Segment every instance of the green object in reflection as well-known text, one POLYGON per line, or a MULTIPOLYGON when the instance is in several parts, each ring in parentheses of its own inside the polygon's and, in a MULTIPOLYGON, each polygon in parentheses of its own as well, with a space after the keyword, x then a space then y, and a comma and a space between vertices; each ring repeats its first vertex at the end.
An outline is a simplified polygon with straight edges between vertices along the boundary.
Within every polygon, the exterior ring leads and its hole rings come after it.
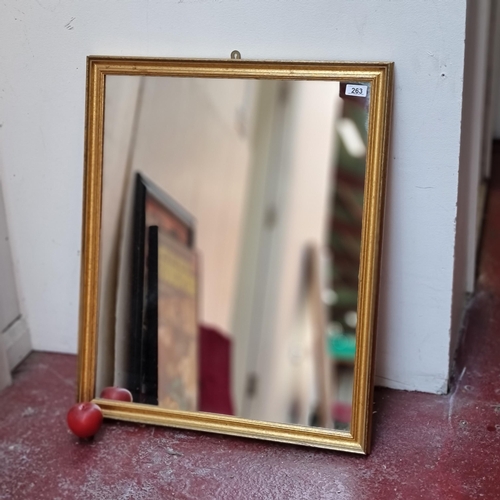
POLYGON ((347 361, 354 361, 355 355, 356 340, 354 335, 334 334, 328 338, 328 349, 330 356, 338 360, 347 361))
POLYGON ((337 294, 337 302, 335 303, 335 307, 340 308, 352 308, 356 309, 358 296, 357 289, 345 287, 343 287, 335 290, 337 294))

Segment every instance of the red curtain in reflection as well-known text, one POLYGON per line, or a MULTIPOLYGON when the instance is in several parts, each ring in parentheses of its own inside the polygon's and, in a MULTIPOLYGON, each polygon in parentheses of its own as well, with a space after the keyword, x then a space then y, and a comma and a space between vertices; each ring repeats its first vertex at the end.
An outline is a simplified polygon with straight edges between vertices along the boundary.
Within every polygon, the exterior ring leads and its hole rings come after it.
POLYGON ((233 415, 233 408, 231 394, 231 340, 220 332, 215 328, 203 325, 200 325, 199 330, 200 375, 199 386, 199 410, 209 412, 222 414, 233 415))

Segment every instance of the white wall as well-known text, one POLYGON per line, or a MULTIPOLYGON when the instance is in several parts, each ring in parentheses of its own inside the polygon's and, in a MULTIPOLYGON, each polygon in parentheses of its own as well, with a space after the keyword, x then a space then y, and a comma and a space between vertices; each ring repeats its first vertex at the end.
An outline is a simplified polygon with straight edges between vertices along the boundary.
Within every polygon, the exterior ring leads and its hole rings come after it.
POLYGON ((76 351, 81 237, 85 70, 85 57, 90 54, 196 57, 228 57, 232 49, 238 49, 244 58, 323 60, 386 60, 396 62, 394 129, 389 169, 386 224, 380 304, 377 369, 378 382, 394 387, 438 391, 446 387, 448 372, 454 247, 458 173, 465 20, 465 0, 371 0, 312 0, 308 2, 285 2, 277 0, 204 1, 196 0, 124 0, 117 2, 38 0, 20 0, 0 6, 0 110, 5 162, 1 172, 14 256, 19 272, 23 309, 29 320, 35 348, 71 352, 76 351))

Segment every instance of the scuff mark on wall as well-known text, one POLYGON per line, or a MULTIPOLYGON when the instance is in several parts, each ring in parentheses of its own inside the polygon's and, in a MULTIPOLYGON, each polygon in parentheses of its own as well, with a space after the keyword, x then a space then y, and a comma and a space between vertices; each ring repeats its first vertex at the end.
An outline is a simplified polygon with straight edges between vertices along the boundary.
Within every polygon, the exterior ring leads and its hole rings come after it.
POLYGON ((74 28, 71 23, 77 18, 73 17, 72 17, 69 22, 65 25, 65 28, 69 30, 73 30, 74 28))

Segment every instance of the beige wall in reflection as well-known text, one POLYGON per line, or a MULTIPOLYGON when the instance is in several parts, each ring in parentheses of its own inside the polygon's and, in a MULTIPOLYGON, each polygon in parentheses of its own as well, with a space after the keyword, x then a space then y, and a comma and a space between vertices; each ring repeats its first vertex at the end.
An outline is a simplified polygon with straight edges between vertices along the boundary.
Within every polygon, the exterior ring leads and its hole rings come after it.
POLYGON ((133 172, 140 171, 182 205, 196 220, 196 246, 200 259, 200 322, 215 326, 224 334, 231 335, 231 324, 239 250, 243 240, 241 233, 249 165, 253 102, 257 81, 126 77, 120 76, 107 78, 104 160, 100 320, 98 388, 113 383, 119 385, 125 384, 125 364, 127 345, 128 275, 128 245, 120 245, 121 241, 128 241, 131 234, 131 206, 124 201, 131 200, 133 172), (136 131, 132 130, 135 115, 136 131))
POLYGON ((216 326, 226 334, 231 334, 230 320, 234 294, 235 273, 241 238, 243 207, 245 202, 250 152, 249 133, 251 116, 246 112, 252 109, 247 103, 252 100, 256 81, 190 79, 146 78, 132 165, 132 169, 142 172, 183 206, 196 219, 195 238, 200 260, 200 322, 216 326))

